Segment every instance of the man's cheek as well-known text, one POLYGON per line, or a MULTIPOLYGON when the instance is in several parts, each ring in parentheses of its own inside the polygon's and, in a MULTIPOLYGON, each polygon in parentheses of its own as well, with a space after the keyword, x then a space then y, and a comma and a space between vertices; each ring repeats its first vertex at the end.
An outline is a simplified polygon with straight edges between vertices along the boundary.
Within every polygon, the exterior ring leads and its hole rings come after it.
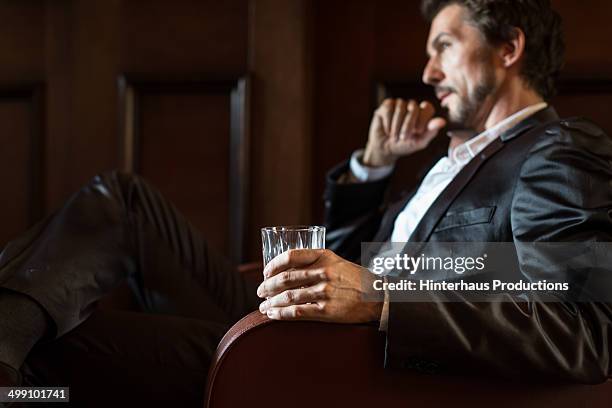
POLYGON ((466 65, 464 54, 460 52, 453 52, 458 50, 455 46, 454 48, 448 49, 446 53, 443 55, 443 59, 441 65, 446 75, 450 75, 454 72, 460 72, 462 68, 466 65))

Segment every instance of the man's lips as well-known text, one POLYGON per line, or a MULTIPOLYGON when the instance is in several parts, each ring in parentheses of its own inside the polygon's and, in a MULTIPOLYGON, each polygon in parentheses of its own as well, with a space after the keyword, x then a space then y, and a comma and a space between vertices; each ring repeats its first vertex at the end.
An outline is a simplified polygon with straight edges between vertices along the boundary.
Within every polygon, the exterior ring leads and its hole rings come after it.
POLYGON ((436 95, 437 97, 440 101, 441 102, 453 92, 441 92, 436 95))
POLYGON ((443 106, 444 101, 448 98, 447 97, 451 95, 453 93, 451 92, 441 92, 436 95, 437 97, 440 101, 440 105, 443 106))

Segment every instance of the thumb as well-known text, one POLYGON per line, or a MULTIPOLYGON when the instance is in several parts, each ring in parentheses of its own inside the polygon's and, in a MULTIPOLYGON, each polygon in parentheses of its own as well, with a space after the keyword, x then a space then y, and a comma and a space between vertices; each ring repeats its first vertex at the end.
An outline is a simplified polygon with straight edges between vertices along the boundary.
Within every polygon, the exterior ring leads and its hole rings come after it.
POLYGON ((427 128, 426 133, 425 131, 423 135, 422 142, 427 146, 439 132, 443 128, 445 127, 447 123, 445 119, 440 117, 433 117, 427 124, 427 128))
POLYGON ((427 131, 430 132, 436 133, 446 126, 447 122, 444 118, 438 117, 434 117, 428 122, 427 127, 427 131))

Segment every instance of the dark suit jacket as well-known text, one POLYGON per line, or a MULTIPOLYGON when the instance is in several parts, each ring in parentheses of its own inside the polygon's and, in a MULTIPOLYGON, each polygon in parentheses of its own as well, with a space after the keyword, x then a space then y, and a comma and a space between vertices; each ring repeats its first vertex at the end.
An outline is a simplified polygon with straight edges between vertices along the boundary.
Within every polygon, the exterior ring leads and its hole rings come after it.
MULTIPOLYGON (((432 205, 409 239, 414 242, 438 241, 443 242, 557 242, 612 241, 612 139, 593 123, 581 118, 559 119, 554 108, 550 107, 533 115, 505 132, 466 165, 432 205)), ((413 367, 429 370, 463 371, 467 369, 492 370, 510 377, 528 376, 563 379, 591 383, 602 382, 611 375, 610 360, 612 325, 612 306, 604 302, 542 302, 537 299, 509 298, 502 302, 444 302, 433 293, 425 303, 394 302, 391 292, 385 364, 390 367, 413 367)), ((329 248, 352 261, 358 259, 361 241, 384 241, 390 238, 395 219, 414 193, 396 203, 386 204, 384 195, 390 179, 358 184, 340 184, 335 181, 349 168, 346 161, 328 173, 325 201, 329 248)))

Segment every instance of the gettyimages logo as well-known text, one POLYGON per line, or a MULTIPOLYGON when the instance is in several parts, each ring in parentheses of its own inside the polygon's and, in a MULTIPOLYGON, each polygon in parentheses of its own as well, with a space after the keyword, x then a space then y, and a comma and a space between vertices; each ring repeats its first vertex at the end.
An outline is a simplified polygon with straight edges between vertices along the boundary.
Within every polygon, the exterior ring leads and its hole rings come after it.
POLYGON ((428 256, 422 254, 416 258, 407 254, 396 254, 391 256, 385 255, 377 256, 373 258, 370 264, 370 269, 373 273, 383 276, 393 271, 406 272, 413 275, 420 271, 451 271, 459 275, 466 273, 464 272, 481 271, 485 269, 485 261, 487 258, 487 253, 477 257, 467 256, 459 256, 455 257, 449 256, 428 256))
POLYGON ((566 242, 562 243, 540 242, 395 242, 376 243, 362 243, 362 263, 376 278, 364 279, 364 284, 372 287, 373 292, 393 293, 392 301, 427 301, 433 293, 439 299, 481 301, 515 301, 514 296, 545 298, 549 301, 561 302, 572 301, 582 302, 587 301, 612 302, 612 242, 566 242))

